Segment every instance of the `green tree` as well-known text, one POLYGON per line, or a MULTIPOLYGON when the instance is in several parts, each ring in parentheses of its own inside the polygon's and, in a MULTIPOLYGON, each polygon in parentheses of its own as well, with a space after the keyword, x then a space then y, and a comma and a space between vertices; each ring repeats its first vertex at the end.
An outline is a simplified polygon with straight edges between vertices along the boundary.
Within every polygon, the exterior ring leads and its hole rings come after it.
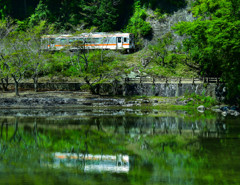
MULTIPOLYGON (((67 51, 68 55, 69 55, 72 66, 73 67, 70 67, 69 71, 71 71, 71 75, 76 76, 83 78, 86 85, 85 87, 89 89, 93 94, 99 94, 100 86, 100 84, 105 83, 103 82, 109 81, 116 82, 114 81, 119 80, 121 74, 120 71, 123 71, 126 67, 125 65, 120 63, 120 61, 114 59, 116 54, 111 51, 107 51, 103 49, 99 50, 90 50, 86 45, 85 41, 75 41, 74 43, 73 41, 71 48, 75 48, 75 52, 67 51)), ((85 38, 87 39, 91 39, 90 35, 89 34, 89 38, 85 38)))
POLYGON ((240 36, 239 32, 240 22, 240 2, 237 0, 197 0, 194 4, 192 11, 196 19, 192 22, 179 22, 174 29, 181 35, 186 35, 186 38, 183 43, 185 51, 200 68, 202 76, 210 76, 221 77, 223 81, 227 83, 228 89, 228 98, 231 99, 239 98, 240 90, 239 77, 240 79, 240 65, 239 61, 240 51, 240 36))
POLYGON ((41 37, 42 35, 47 33, 51 27, 52 26, 47 26, 47 25, 46 21, 41 21, 39 24, 31 28, 30 28, 26 31, 27 33, 27 38, 25 38, 26 42, 23 44, 25 44, 27 49, 28 49, 28 59, 29 61, 28 70, 27 70, 29 75, 30 75, 33 80, 34 84, 34 88, 37 93, 38 90, 38 82, 39 74, 44 72, 44 67, 48 58, 50 58, 48 53, 43 51, 42 49, 42 45, 46 44, 46 40, 42 40, 41 37))
POLYGON ((172 48, 170 47, 174 47, 173 44, 173 37, 171 33, 169 32, 161 38, 159 38, 157 44, 153 45, 150 45, 149 47, 150 53, 151 51, 152 60, 160 66, 167 66, 174 65, 175 63, 175 61, 173 61, 173 57, 174 53, 172 48))
POLYGON ((14 25, 11 27, 3 24, 2 33, 2 38, 0 54, 1 54, 0 64, 1 68, 0 73, 2 83, 4 79, 7 84, 8 77, 12 77, 15 83, 15 89, 16 95, 19 95, 18 89, 19 83, 24 77, 29 77, 29 76, 33 79, 34 83, 35 91, 37 91, 38 79, 39 73, 43 72, 43 68, 46 60, 47 53, 43 52, 41 45, 45 40, 41 40, 41 36, 47 32, 51 27, 46 24, 46 21, 42 21, 34 27, 29 28, 25 31, 19 31, 17 27, 14 25))
POLYGON ((142 43, 142 39, 141 38, 151 34, 152 30, 152 28, 149 22, 145 22, 147 21, 145 20, 147 16, 146 9, 144 8, 142 8, 140 1, 137 0, 134 4, 134 13, 132 16, 129 20, 128 25, 127 25, 125 30, 123 31, 126 32, 132 33, 134 34, 136 39, 135 43, 137 47, 141 47, 142 43))
POLYGON ((120 74, 116 71, 122 70, 122 69, 124 65, 120 65, 120 61, 114 61, 114 55, 112 54, 108 51, 91 51, 84 50, 73 53, 71 57, 71 62, 73 67, 73 71, 75 71, 75 75, 76 75, 83 78, 85 83, 86 83, 86 88, 90 90, 92 94, 99 94, 101 84, 110 80, 111 81, 117 80, 120 74))
POLYGON ((28 54, 27 49, 24 44, 24 33, 14 32, 9 36, 9 37, 4 40, 4 51, 3 49, 4 56, 2 56, 3 60, 2 58, 0 65, 3 72, 4 76, 10 76, 13 78, 15 85, 15 90, 16 96, 19 96, 19 85, 20 81, 24 78, 24 75, 27 70, 28 62, 27 57, 28 59, 28 54))
POLYGON ((119 14, 117 10, 117 6, 119 3, 119 1, 115 0, 104 0, 98 1, 100 0, 94 1, 96 0, 91 0, 86 2, 84 2, 82 14, 86 15, 84 18, 85 23, 89 25, 90 26, 94 26, 98 27, 98 30, 101 31, 105 32, 109 31, 113 31, 115 27, 117 22, 117 18, 119 17, 119 14))
POLYGON ((32 26, 36 25, 37 24, 42 20, 46 20, 48 18, 49 14, 49 10, 48 10, 46 5, 41 1, 43 0, 40 0, 39 3, 36 8, 34 13, 30 16, 29 21, 29 25, 32 26))
POLYGON ((104 32, 109 31, 113 31, 117 21, 118 15, 119 17, 116 7, 118 3, 116 0, 101 0, 95 15, 94 14, 94 19, 93 21, 94 25, 98 27, 99 30, 104 32))
POLYGON ((2 84, 2 88, 5 92, 6 91, 8 90, 7 86, 8 88, 9 75, 4 72, 3 67, 5 65, 4 62, 4 52, 3 52, 5 48, 4 43, 3 41, 7 38, 10 33, 16 29, 16 26, 14 24, 12 19, 8 19, 6 20, 0 21, 0 40, 3 42, 0 42, 0 63, 2 63, 3 64, 2 69, 0 66, 0 79, 2 84))
POLYGON ((38 5, 35 10, 34 14, 31 15, 29 21, 30 25, 37 24, 39 20, 48 20, 49 23, 53 23, 55 25, 56 29, 60 31, 71 30, 75 27, 83 24, 88 27, 97 26, 99 31, 110 31, 114 30, 119 14, 117 11, 117 7, 120 1, 116 0, 91 0, 87 1, 79 0, 60 0, 62 1, 54 0, 40 0, 38 5))
POLYGON ((3 20, 7 15, 7 6, 8 2, 3 0, 0 0, 0 19, 3 20))

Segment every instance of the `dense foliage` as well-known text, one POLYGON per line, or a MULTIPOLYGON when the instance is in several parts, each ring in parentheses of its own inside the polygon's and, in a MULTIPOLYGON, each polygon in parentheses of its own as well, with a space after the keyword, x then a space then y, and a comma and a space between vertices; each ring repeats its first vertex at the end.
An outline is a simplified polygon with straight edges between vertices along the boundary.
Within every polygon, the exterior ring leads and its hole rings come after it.
POLYGON ((192 12, 196 18, 193 22, 180 22, 175 28, 179 34, 188 36, 183 43, 185 51, 190 57, 190 59, 200 67, 201 75, 206 76, 210 76, 221 77, 223 81, 227 83, 229 90, 228 95, 230 99, 238 97, 239 99, 240 89, 240 85, 239 81, 240 75, 240 65, 239 61, 240 51, 240 36, 239 32, 240 24, 240 2, 237 0, 197 0, 194 5, 192 12))
POLYGON ((77 26, 82 25, 89 27, 94 26, 99 28, 98 32, 99 31, 112 31, 119 30, 126 27, 127 24, 132 15, 136 14, 135 10, 140 10, 135 8, 137 3, 142 7, 155 9, 158 8, 162 9, 166 12, 171 12, 175 11, 179 8, 183 8, 186 4, 185 0, 160 0, 162 1, 154 0, 90 0, 86 1, 82 0, 34 0, 30 1, 24 0, 0 0, 0 19, 3 19, 9 16, 13 18, 24 22, 24 24, 35 24, 39 22, 39 20, 46 20, 50 23, 54 23, 54 24, 59 30, 63 30, 70 29, 77 26))
POLYGON ((145 36, 149 34, 150 34, 152 28, 151 27, 150 23, 145 21, 145 20, 147 16, 146 9, 142 8, 140 3, 141 2, 137 1, 134 6, 134 14, 129 21, 128 26, 127 24, 126 32, 128 32, 132 33, 136 36, 145 36))

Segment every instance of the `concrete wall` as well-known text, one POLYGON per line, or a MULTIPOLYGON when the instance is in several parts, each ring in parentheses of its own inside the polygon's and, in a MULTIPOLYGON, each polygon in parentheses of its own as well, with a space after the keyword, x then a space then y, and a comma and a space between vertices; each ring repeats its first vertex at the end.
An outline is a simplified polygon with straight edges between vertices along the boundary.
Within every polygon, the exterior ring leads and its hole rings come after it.
MULTIPOLYGON (((114 84, 106 83, 101 85, 100 94, 119 95, 124 95, 128 96, 135 95, 158 96, 165 97, 171 97, 182 96, 187 93, 192 93, 209 95, 216 98, 216 94, 220 94, 217 91, 221 90, 217 84, 213 83, 209 84, 203 83, 194 83, 196 84, 189 83, 185 83, 181 84, 177 83, 154 83, 156 84, 150 83, 130 83, 122 84, 124 83, 114 84)), ((83 83, 39 83, 39 90, 42 91, 80 91, 83 83)), ((21 83, 20 86, 20 90, 34 89, 33 83, 21 83)), ((9 88, 13 89, 15 84, 10 84, 9 88)))
POLYGON ((210 84, 206 85, 202 84, 174 84, 168 83, 170 84, 162 83, 153 84, 151 83, 146 83, 142 84, 127 84, 126 87, 126 95, 141 95, 154 96, 169 97, 173 97, 182 96, 187 93, 191 93, 202 94, 211 95, 209 96, 215 97, 215 94, 216 84, 210 84))

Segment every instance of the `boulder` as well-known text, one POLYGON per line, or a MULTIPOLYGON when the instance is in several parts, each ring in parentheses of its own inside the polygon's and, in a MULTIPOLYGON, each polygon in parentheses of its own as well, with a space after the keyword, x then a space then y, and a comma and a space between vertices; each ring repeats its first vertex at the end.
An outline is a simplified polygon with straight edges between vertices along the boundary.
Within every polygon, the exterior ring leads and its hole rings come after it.
POLYGON ((227 114, 227 111, 223 111, 222 114, 224 117, 227 116, 228 112, 227 114))
POLYGON ((201 105, 196 109, 200 112, 204 112, 206 110, 205 106, 201 105))

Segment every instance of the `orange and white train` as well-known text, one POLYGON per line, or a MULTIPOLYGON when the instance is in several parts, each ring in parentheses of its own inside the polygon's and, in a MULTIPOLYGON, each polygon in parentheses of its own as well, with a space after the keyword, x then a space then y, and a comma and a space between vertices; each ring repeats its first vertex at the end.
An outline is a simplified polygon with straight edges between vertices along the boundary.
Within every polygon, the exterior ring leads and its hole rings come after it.
POLYGON ((102 33, 83 33, 79 35, 46 35, 42 36, 42 48, 45 50, 60 50, 67 47, 71 50, 82 49, 98 49, 119 50, 125 50, 129 52, 135 49, 134 40, 134 35, 130 33, 106 33, 100 32, 102 33), (77 45, 73 43, 81 43, 76 46, 77 45))

